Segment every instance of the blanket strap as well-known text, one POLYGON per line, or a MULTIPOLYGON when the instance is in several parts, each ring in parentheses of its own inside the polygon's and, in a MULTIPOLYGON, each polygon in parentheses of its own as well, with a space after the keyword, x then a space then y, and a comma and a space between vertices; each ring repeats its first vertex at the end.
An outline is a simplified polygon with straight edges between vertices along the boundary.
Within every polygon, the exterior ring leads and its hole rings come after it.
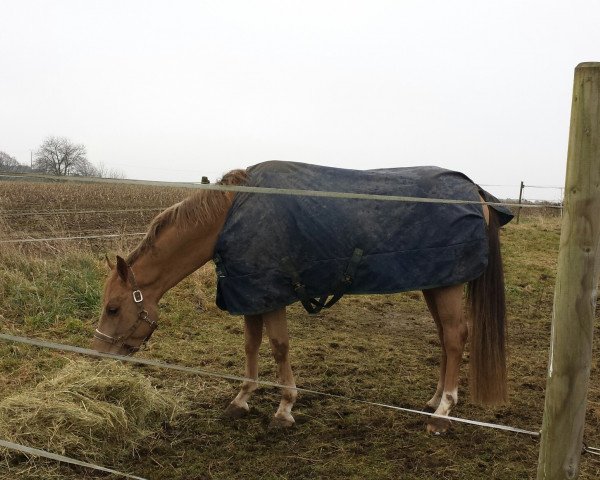
POLYGON ((214 255, 213 260, 215 267, 216 273, 218 278, 224 278, 226 277, 226 273, 221 256, 218 253, 214 255))
POLYGON ((352 283, 356 272, 357 267, 361 260, 363 253, 362 249, 356 248, 341 279, 334 288, 329 300, 329 294, 322 296, 318 299, 309 297, 306 291, 306 287, 301 281, 300 277, 290 258, 286 257, 282 259, 282 265, 287 274, 291 277, 293 288, 298 298, 308 313, 313 314, 319 313, 324 308, 329 308, 335 304, 346 292, 352 283))
POLYGON ((292 286, 296 295, 301 302, 305 309, 310 314, 314 314, 319 312, 324 306, 314 298, 310 298, 307 293, 305 286, 301 281, 300 277, 290 258, 286 256, 280 261, 284 270, 291 278, 292 282, 292 286))
MULTIPOLYGON (((353 282, 356 272, 357 267, 361 260, 363 253, 363 249, 356 248, 348 264, 344 275, 334 288, 330 300, 325 303, 323 302, 323 308, 329 308, 334 305, 337 301, 341 299, 353 282)), ((322 297, 324 301, 328 297, 322 297)))

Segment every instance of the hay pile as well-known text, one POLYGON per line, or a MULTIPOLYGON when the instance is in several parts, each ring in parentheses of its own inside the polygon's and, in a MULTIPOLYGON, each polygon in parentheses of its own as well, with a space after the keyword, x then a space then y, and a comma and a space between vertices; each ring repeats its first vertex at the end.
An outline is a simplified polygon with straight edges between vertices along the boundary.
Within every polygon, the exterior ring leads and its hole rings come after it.
POLYGON ((166 394, 158 392, 144 376, 133 372, 131 368, 115 362, 100 362, 72 361, 55 376, 42 382, 36 386, 0 401, 0 438, 17 443, 92 462, 113 462, 117 459, 133 454, 139 445, 160 431, 162 423, 172 417, 176 408, 175 400, 166 394))

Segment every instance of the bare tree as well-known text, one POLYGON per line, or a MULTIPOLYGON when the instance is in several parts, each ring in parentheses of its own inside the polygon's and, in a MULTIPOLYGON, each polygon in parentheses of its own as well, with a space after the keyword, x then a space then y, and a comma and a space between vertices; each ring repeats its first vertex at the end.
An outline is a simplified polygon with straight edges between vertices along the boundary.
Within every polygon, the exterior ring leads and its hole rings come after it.
POLYGON ((94 176, 98 175, 98 171, 87 159, 85 146, 81 144, 75 144, 64 137, 47 137, 35 154, 34 165, 36 170, 59 176, 71 175, 86 176, 94 176))
POLYGON ((31 170, 24 165, 20 164, 15 158, 4 152, 0 150, 0 171, 9 172, 23 172, 31 170))
POLYGON ((73 171, 72 175, 79 176, 93 177, 97 177, 101 176, 98 169, 90 162, 86 159, 77 164, 73 171))
POLYGON ((100 162, 97 167, 98 175, 103 178, 122 179, 126 178, 123 172, 115 168, 110 168, 106 166, 103 162, 100 162))

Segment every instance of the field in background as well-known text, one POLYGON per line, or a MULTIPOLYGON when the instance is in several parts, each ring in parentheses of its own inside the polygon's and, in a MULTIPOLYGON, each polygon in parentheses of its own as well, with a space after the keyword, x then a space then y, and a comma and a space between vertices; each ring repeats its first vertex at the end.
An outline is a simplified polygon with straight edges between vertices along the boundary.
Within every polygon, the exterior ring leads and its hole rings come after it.
MULTIPOLYGON (((445 437, 425 434, 423 418, 321 397, 301 394, 295 408, 296 427, 286 432, 267 429, 278 402, 278 391, 262 387, 252 399, 249 417, 233 422, 220 415, 240 387, 234 383, 141 367, 131 367, 146 374, 156 386, 178 396, 185 411, 126 462, 111 466, 153 479, 220 479, 239 478, 300 479, 317 478, 498 479, 535 478, 539 442, 525 436, 457 424, 445 437)), ((421 408, 433 393, 437 380, 439 348, 434 324, 418 291, 394 295, 346 297, 328 312, 310 317, 297 304, 289 309, 292 361, 298 386, 412 408, 421 408)), ((510 404, 491 410, 468 403, 466 356, 455 415, 534 430, 541 427, 560 218, 523 210, 520 225, 510 224, 502 232, 508 299, 510 404)), ((0 330, 88 347, 97 317, 103 279, 105 275, 104 254, 127 253, 137 240, 130 237, 114 241, 97 240, 36 245, 0 244, 0 330)), ((61 215, 13 215, 44 210, 108 210, 164 207, 181 199, 190 191, 151 187, 47 184, 0 182, 0 231, 0 239, 141 231, 156 212, 84 213, 61 215)), ((144 356, 236 375, 244 374, 242 318, 229 316, 214 307, 215 274, 208 264, 168 293, 161 304, 160 326, 144 356)), ((36 383, 65 364, 70 355, 0 342, 0 399, 36 383)), ((100 474, 38 460, 28 464, 19 459, 0 465, 0 478, 107 478, 100 474)), ((597 324, 585 438, 588 445, 600 447, 599 329, 597 324)), ((600 478, 600 461, 583 455, 581 479, 600 478)), ((261 379, 274 380, 275 369, 265 341, 261 354, 261 379)))

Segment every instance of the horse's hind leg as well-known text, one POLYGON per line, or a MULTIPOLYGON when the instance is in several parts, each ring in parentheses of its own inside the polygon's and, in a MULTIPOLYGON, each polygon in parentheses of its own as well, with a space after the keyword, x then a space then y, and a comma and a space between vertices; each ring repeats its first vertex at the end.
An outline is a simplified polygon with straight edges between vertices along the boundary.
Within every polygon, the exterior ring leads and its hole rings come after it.
POLYGON ((435 322, 441 346, 441 353, 439 378, 435 393, 431 399, 427 402, 424 410, 433 413, 438 408, 443 394, 446 368, 446 352, 444 346, 443 330, 435 302, 434 293, 430 290, 422 290, 429 310, 435 322))
MULTIPOLYGON (((443 340, 443 346, 446 356, 446 364, 442 397, 437 408, 434 413, 440 416, 448 416, 458 400, 458 389, 459 373, 464 346, 467 338, 468 329, 464 319, 462 303, 463 291, 463 284, 440 288, 431 290, 439 320, 442 326, 443 340)), ((450 421, 433 417, 428 420, 427 431, 434 433, 444 433, 449 427, 450 421)))
POLYGON ((295 382, 289 360, 289 340, 285 308, 264 314, 263 315, 274 358, 277 364, 278 379, 280 383, 289 387, 282 390, 282 398, 279 407, 272 420, 271 427, 290 427, 296 422, 291 414, 291 410, 295 402, 297 395, 295 388, 295 382))
MULTIPOLYGON (((245 323, 244 335, 245 337, 245 346, 246 362, 245 377, 256 380, 258 377, 258 354, 262 339, 263 325, 263 320, 261 315, 249 315, 244 317, 245 323)), ((244 381, 239 393, 226 409, 225 414, 233 418, 237 418, 244 415, 249 411, 248 400, 253 392, 257 389, 258 385, 250 381, 244 381)))

